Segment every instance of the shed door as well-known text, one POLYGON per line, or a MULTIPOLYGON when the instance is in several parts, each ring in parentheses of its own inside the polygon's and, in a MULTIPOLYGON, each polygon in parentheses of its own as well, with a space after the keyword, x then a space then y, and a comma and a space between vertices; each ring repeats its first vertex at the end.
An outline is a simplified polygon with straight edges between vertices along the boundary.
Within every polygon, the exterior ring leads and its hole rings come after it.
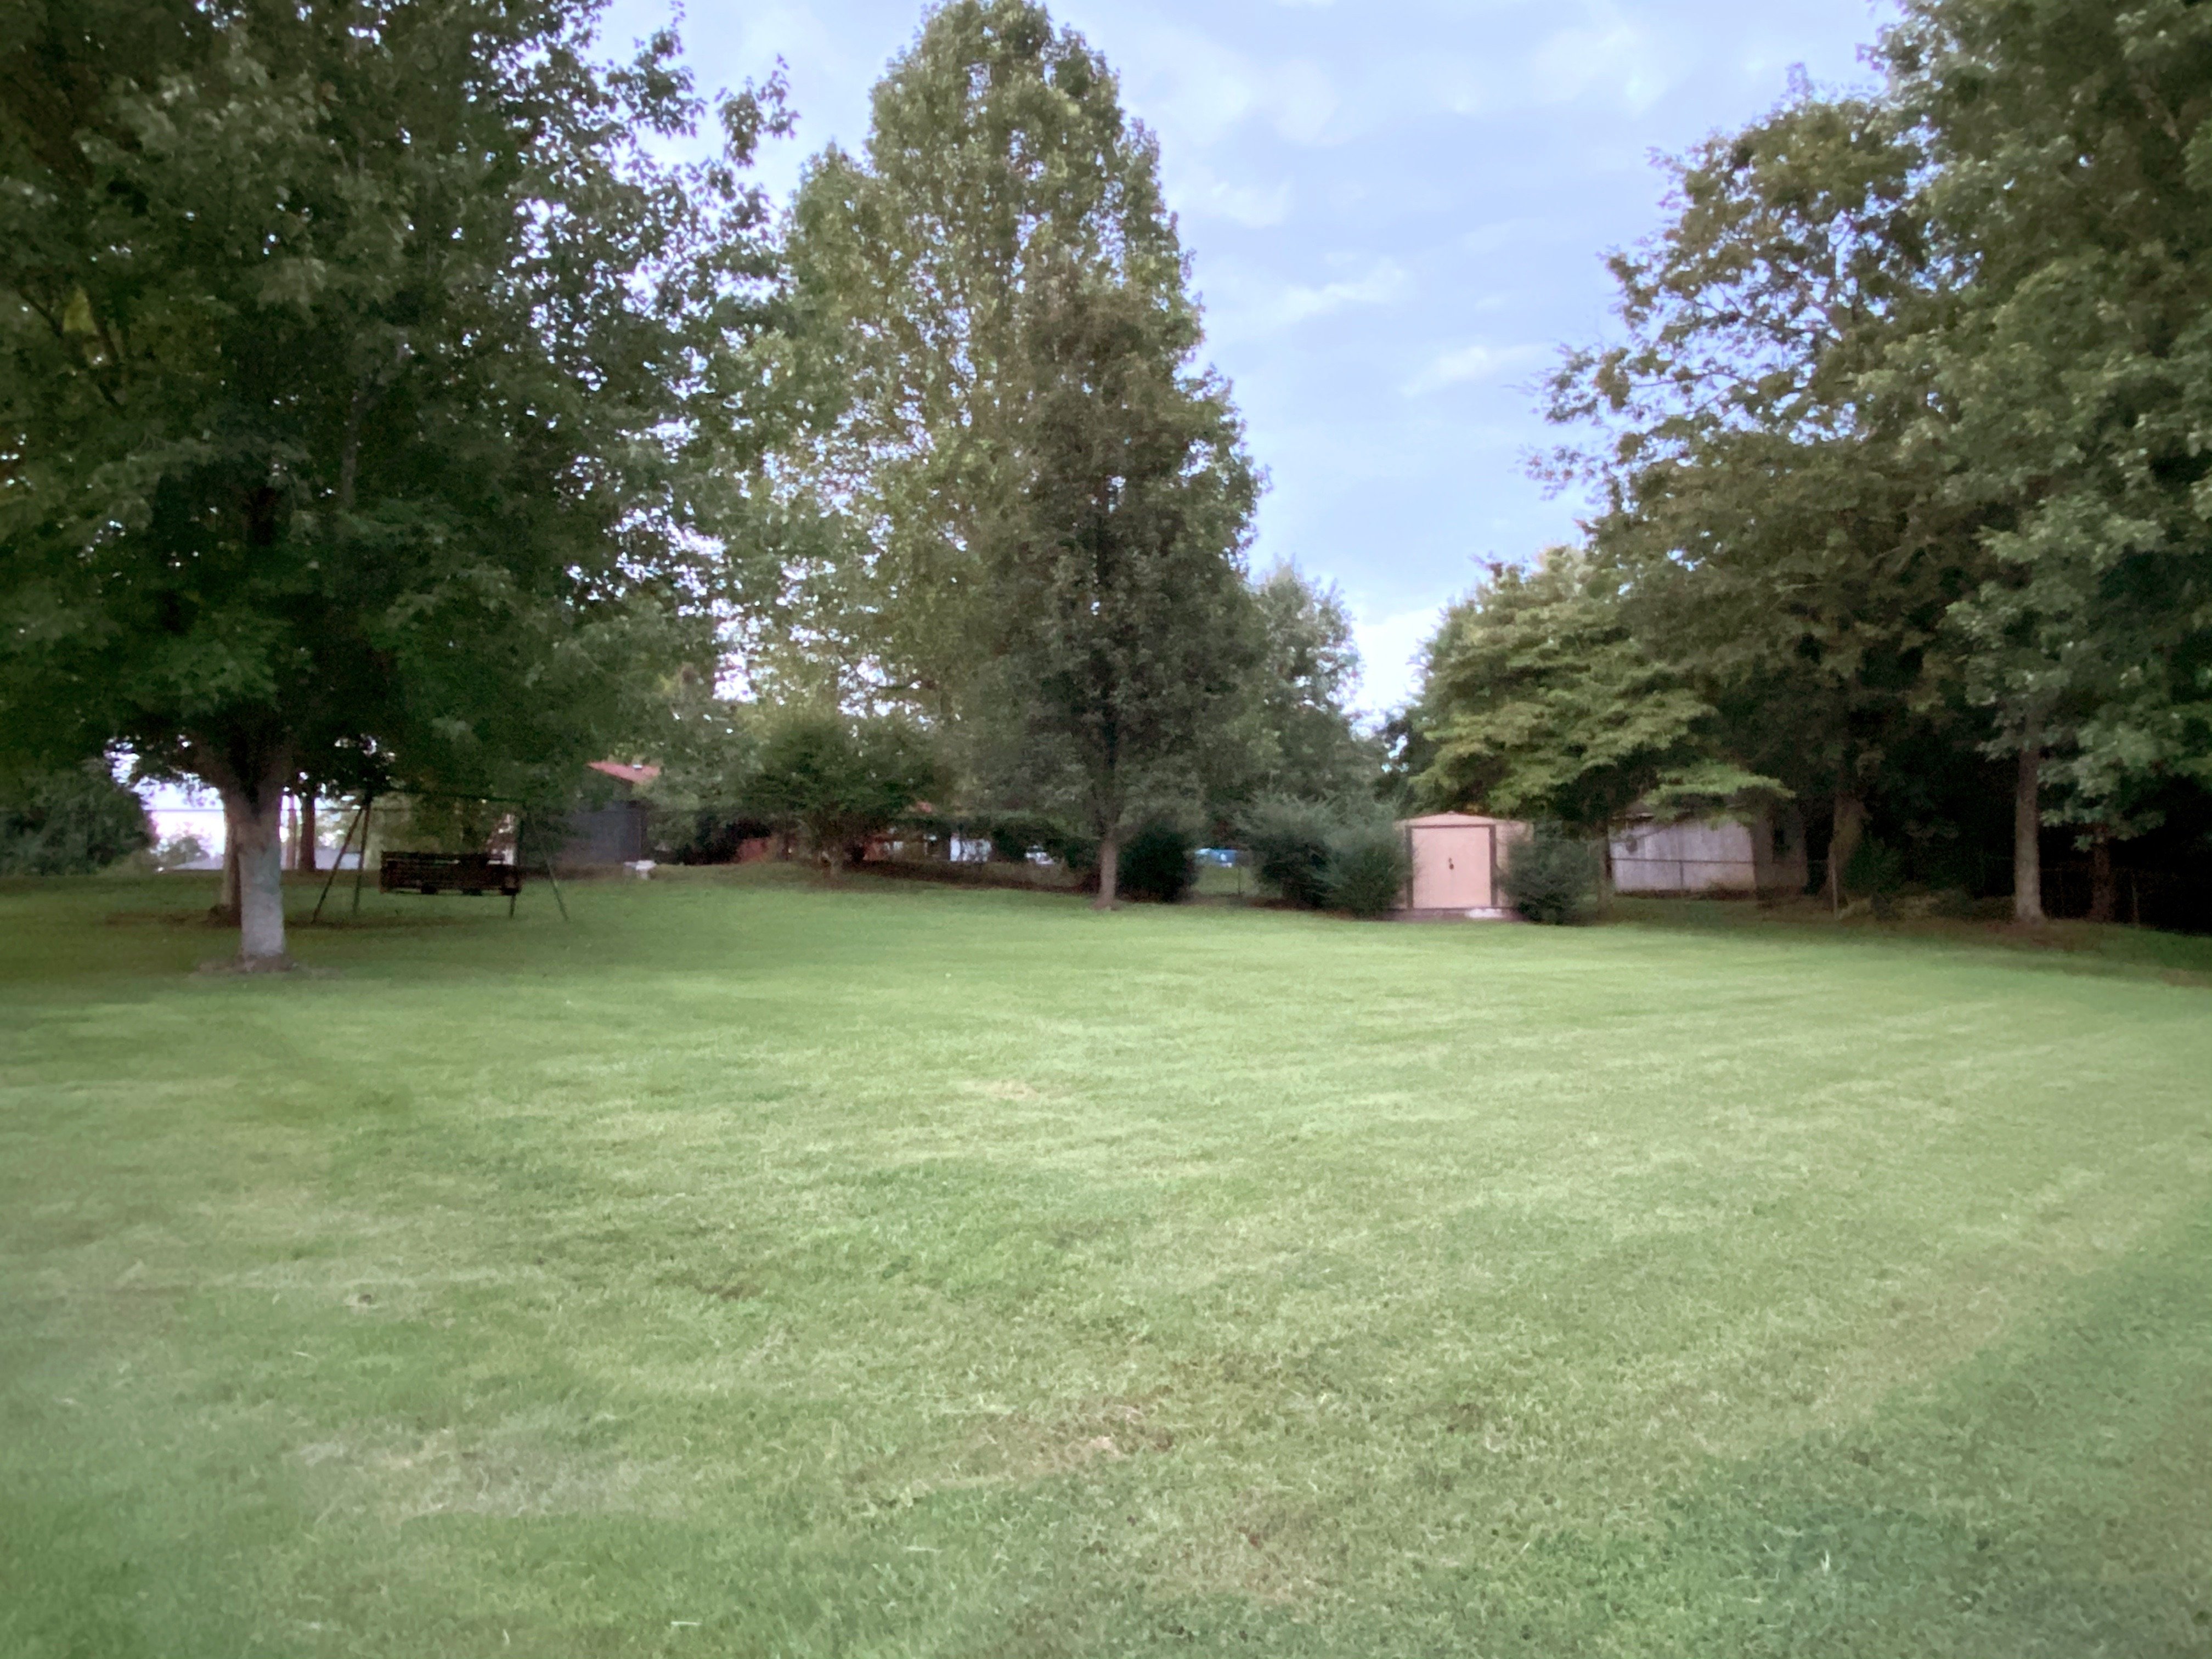
POLYGON ((1492 831, 1488 825, 1417 826, 1412 832, 1413 907, 1418 909, 1468 909, 1490 908, 1492 904, 1491 877, 1492 831))

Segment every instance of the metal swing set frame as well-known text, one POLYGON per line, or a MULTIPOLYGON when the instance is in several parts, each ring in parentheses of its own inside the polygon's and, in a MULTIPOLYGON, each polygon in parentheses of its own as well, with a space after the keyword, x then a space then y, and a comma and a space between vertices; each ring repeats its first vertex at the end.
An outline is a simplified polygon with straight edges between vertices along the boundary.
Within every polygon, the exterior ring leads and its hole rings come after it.
MULTIPOLYGON (((514 860, 498 863, 486 854, 387 853, 380 868, 380 891, 430 895, 450 891, 473 897, 495 893, 508 898, 510 920, 514 917, 526 870, 521 858, 526 803, 508 798, 410 792, 411 799, 473 801, 516 809, 516 848, 514 860)), ((362 833, 350 902, 352 914, 358 916, 367 868, 371 816, 377 797, 373 792, 364 794, 344 835, 308 923, 318 924, 357 827, 362 833)), ((538 861, 565 922, 569 918, 548 850, 538 861)))

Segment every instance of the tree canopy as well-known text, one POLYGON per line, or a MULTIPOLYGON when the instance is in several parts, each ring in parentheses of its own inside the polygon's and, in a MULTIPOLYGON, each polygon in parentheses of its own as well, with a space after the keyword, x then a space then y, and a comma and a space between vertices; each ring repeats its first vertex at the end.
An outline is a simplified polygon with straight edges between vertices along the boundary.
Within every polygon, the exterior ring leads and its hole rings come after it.
POLYGON ((2040 920, 2039 834, 2046 819, 2083 824, 2106 838, 2154 823, 2159 790, 2212 765, 2212 577, 2203 417, 2212 390, 2206 239, 2212 236, 2212 134, 2202 88, 2212 81, 2212 19, 2179 3, 2119 11, 2084 0, 1912 0, 1878 53, 1887 83, 1872 95, 1830 96, 1802 84, 1771 115, 1703 144, 1674 165, 1668 223, 1648 245, 1614 256, 1620 335, 1565 356, 1550 386, 1551 415, 1582 434, 1547 463, 1555 479, 1591 491, 1587 546, 1529 574, 1497 578, 1446 619, 1414 716, 1431 799, 1480 799, 1597 824, 1659 788, 1665 763, 1688 756, 1832 806, 1831 865, 1844 867, 1873 799, 1904 836, 1936 836, 1975 816, 1959 783, 2002 788, 2013 810, 2016 915, 2040 920))
POLYGON ((1076 816, 1101 841, 1102 903, 1114 899, 1115 845, 1135 802, 1151 792, 1202 793, 1207 750, 1230 742, 1257 654, 1257 629, 1242 561, 1257 481, 1225 384, 1196 364, 1201 334, 1176 230, 1160 193, 1154 141, 1121 110, 1117 82, 1102 56, 1028 0, 957 0, 935 10, 878 87, 865 154, 829 149, 810 167, 790 216, 794 344, 781 382, 797 414, 769 464, 732 493, 732 525, 771 517, 816 526, 804 553, 766 572, 799 652, 839 660, 829 690, 852 701, 908 709, 948 734, 972 791, 1006 806, 1058 808, 1076 816))
POLYGON ((663 33, 624 64, 596 60, 590 0, 399 0, 371 11, 335 0, 88 0, 87 5, 11 10, 0 78, 0 415, 9 459, 0 479, 0 744, 58 760, 126 744, 150 772, 192 775, 220 789, 244 866, 242 957, 281 960, 284 943, 276 860, 279 794, 302 773, 327 783, 408 782, 516 795, 556 787, 620 723, 627 666, 649 642, 662 653, 696 586, 675 465, 686 444, 735 411, 730 347, 761 326, 762 207, 738 173, 769 109, 750 95, 720 101, 720 158, 694 168, 660 165, 649 147, 707 116, 663 33))

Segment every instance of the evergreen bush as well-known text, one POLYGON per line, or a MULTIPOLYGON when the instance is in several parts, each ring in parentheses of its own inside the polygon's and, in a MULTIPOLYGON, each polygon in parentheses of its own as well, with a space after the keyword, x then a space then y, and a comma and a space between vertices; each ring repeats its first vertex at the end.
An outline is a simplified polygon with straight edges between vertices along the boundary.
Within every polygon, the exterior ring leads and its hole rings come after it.
POLYGON ((1141 826, 1121 850, 1117 882, 1119 892, 1131 898, 1171 903, 1184 899, 1194 880, 1194 839, 1187 830, 1172 823, 1156 819, 1141 826))
POLYGON ((153 845, 143 804, 135 793, 115 781, 104 759, 95 759, 82 767, 25 778, 0 795, 0 874, 46 876, 93 873, 153 845))
POLYGON ((1325 808, 1300 800, 1279 799, 1259 802, 1246 813, 1241 829, 1244 844, 1252 854, 1255 874, 1264 888, 1291 903, 1305 908, 1320 908, 1330 902, 1332 841, 1340 832, 1340 827, 1325 808))
POLYGON ((1327 900, 1329 907, 1360 917, 1378 917, 1399 907, 1410 876, 1410 863, 1402 834, 1394 824, 1384 822, 1348 827, 1334 838, 1329 848, 1327 900))
POLYGON ((1528 837, 1510 843, 1502 878, 1504 890, 1517 911, 1530 922, 1562 926, 1587 920, 1595 908, 1602 868, 1597 849, 1554 824, 1539 824, 1528 837))

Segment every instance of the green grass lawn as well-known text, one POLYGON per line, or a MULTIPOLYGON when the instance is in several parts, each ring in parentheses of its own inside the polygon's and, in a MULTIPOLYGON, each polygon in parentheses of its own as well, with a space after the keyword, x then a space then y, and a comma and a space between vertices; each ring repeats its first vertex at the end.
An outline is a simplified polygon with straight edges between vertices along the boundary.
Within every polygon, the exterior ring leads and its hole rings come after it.
POLYGON ((1066 1656, 1230 1654, 2141 1658, 2212 1653, 2212 959, 2202 943, 2061 933, 2078 951, 1748 923, 1747 908, 1585 930, 1368 925, 1218 905, 1094 915, 1075 898, 853 880, 827 894, 775 872, 572 890, 570 926, 534 888, 514 924, 491 902, 370 899, 361 925, 297 937, 313 975, 248 980, 186 972, 227 941, 178 919, 206 884, 91 882, 0 889, 0 1655, 157 1659, 279 1656, 1066 1656))

